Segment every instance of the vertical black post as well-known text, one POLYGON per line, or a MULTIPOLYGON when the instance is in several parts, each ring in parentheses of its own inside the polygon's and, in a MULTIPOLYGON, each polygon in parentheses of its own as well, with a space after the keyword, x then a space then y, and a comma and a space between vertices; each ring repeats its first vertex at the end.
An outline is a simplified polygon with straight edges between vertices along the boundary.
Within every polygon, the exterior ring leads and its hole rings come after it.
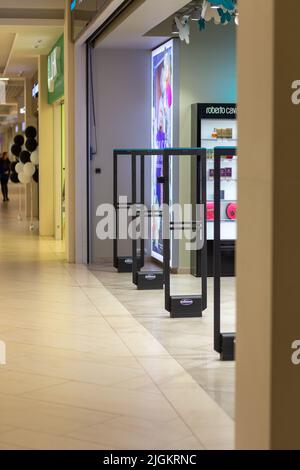
POLYGON ((165 309, 170 312, 170 246, 171 248, 170 239, 170 212, 169 208, 170 200, 170 168, 169 159, 170 157, 168 151, 164 150, 163 155, 163 201, 164 205, 163 214, 163 259, 165 282, 165 309))
POLYGON ((92 230, 91 223, 91 202, 92 204, 91 195, 91 169, 91 138, 90 131, 91 127, 90 123, 91 117, 90 107, 91 101, 90 97, 91 79, 91 45, 88 40, 86 44, 86 107, 87 111, 86 116, 86 141, 87 145, 86 149, 87 153, 86 166, 87 173, 86 177, 87 189, 87 207, 86 205, 87 213, 87 264, 91 264, 92 259, 91 253, 92 249, 91 234, 92 230))
MULTIPOLYGON (((136 182, 137 170, 137 155, 134 153, 132 153, 131 165, 131 169, 132 177, 131 175, 132 194, 131 199, 132 206, 132 210, 136 211, 137 197, 137 186, 136 182)), ((136 232, 132 234, 132 275, 133 283, 136 284, 137 282, 137 273, 138 269, 137 260, 137 245, 136 232)), ((137 215, 134 211, 133 219, 136 223, 137 215)), ((131 225, 134 226, 134 224, 131 225)))
POLYGON ((203 310, 207 309, 207 219, 206 215, 207 205, 207 174, 206 176, 207 169, 206 150, 201 156, 197 155, 197 204, 201 204, 203 207, 203 229, 202 233, 204 243, 201 252, 201 271, 202 293, 202 302, 203 310))
POLYGON ((114 151, 113 154, 113 197, 115 216, 115 231, 114 236, 115 234, 113 245, 113 264, 115 268, 118 268, 118 250, 119 222, 119 216, 118 193, 118 155, 116 151, 114 151))
POLYGON ((214 244, 213 242, 214 250, 214 349, 221 354, 221 196, 221 158, 215 150, 214 157, 214 244))
MULTIPOLYGON (((140 169, 140 180, 141 194, 140 192, 141 203, 142 209, 145 205, 145 156, 141 154, 140 169)), ((145 255, 145 236, 143 228, 144 228, 144 223, 146 214, 142 213, 141 216, 141 225, 142 229, 141 234, 141 252, 140 257, 141 267, 145 266, 144 265, 145 255)))

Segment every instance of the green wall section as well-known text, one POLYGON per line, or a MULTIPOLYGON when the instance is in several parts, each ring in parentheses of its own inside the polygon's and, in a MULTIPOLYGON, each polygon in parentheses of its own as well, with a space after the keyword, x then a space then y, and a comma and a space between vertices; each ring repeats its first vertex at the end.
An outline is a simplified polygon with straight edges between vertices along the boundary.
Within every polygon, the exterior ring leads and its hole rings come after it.
MULTIPOLYGON (((191 41, 189 45, 180 42, 180 117, 179 143, 181 147, 191 147, 192 123, 191 111, 193 103, 231 103, 236 102, 237 96, 236 51, 236 27, 233 22, 225 26, 209 23, 204 31, 200 33, 196 24, 192 24, 191 33, 191 41)), ((189 204, 191 199, 191 158, 180 159, 179 194, 180 204, 189 204)), ((180 269, 185 270, 190 268, 190 253, 185 250, 185 242, 180 242, 179 265, 180 269)))
POLYGON ((53 47, 48 57, 48 76, 50 72, 50 58, 52 54, 56 47, 60 47, 60 56, 58 73, 55 79, 54 88, 53 92, 48 91, 48 104, 52 104, 64 96, 64 35, 62 35, 53 47))

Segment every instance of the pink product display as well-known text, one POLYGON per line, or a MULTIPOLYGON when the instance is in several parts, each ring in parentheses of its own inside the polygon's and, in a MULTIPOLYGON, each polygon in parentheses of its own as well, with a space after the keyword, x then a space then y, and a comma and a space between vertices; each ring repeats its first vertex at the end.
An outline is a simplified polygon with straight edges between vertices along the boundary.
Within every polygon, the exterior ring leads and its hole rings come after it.
POLYGON ((236 220, 237 216, 237 204, 235 203, 229 203, 226 209, 226 214, 228 218, 228 219, 232 220, 236 220))
POLYGON ((207 205, 207 221, 213 221, 214 219, 214 203, 212 202, 208 202, 207 205))

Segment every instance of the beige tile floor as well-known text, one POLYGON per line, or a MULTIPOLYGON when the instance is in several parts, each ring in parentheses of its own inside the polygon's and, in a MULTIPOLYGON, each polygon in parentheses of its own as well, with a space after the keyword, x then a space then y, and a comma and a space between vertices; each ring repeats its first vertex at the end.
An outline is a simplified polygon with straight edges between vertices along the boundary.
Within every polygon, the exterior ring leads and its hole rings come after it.
POLYGON ((29 231, 26 223, 16 221, 16 187, 11 187, 11 203, 0 206, 0 340, 7 344, 7 364, 0 366, 0 450, 18 449, 233 449, 233 420, 192 377, 159 340, 132 315, 127 307, 84 266, 67 265, 63 260, 61 246, 50 239, 42 239, 29 231))
MULTIPOLYGON (((218 354, 213 351, 213 284, 212 279, 208 279, 208 308, 203 314, 203 318, 181 319, 170 319, 169 315, 164 308, 164 298, 163 291, 139 291, 133 286, 130 274, 119 274, 114 271, 109 261, 105 265, 92 268, 94 274, 102 283, 124 306, 132 315, 168 352, 193 378, 224 410, 234 420, 235 402, 235 362, 220 362, 218 354)), ((222 331, 235 331, 235 280, 231 278, 222 279, 222 331)), ((186 275, 176 275, 171 278, 172 294, 189 294, 201 292, 200 281, 192 276, 186 275)), ((130 323, 127 318, 121 322, 113 316, 109 321, 119 329, 130 328, 130 323)))

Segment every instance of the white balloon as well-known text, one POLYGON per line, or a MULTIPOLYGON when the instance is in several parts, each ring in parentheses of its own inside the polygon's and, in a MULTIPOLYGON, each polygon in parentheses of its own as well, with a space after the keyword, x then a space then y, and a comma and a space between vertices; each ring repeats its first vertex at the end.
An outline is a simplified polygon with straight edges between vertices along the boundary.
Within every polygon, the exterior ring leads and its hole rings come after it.
POLYGON ((32 153, 30 158, 32 163, 35 165, 38 165, 39 163, 39 153, 38 149, 33 152, 32 153))
POLYGON ((32 177, 35 172, 36 169, 34 164, 30 162, 27 162, 24 166, 23 171, 26 176, 28 176, 32 177))
POLYGON ((23 184, 29 184, 31 182, 32 178, 31 176, 27 175, 23 172, 22 172, 18 174, 19 181, 23 184))
POLYGON ((15 170, 19 175, 22 171, 23 173, 24 165, 20 162, 18 162, 15 167, 15 170))

